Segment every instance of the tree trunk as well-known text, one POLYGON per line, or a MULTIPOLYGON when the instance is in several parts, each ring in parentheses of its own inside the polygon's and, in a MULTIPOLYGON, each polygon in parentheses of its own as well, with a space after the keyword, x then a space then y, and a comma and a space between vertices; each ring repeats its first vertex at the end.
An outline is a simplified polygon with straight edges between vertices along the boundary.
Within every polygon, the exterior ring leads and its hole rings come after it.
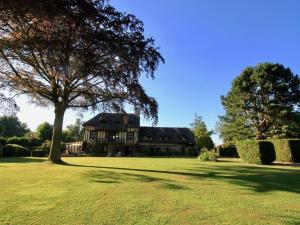
POLYGON ((61 159, 61 146, 62 134, 63 122, 65 110, 62 106, 56 106, 55 109, 55 116, 53 132, 52 136, 52 140, 48 161, 59 164, 63 163, 63 161, 61 159))

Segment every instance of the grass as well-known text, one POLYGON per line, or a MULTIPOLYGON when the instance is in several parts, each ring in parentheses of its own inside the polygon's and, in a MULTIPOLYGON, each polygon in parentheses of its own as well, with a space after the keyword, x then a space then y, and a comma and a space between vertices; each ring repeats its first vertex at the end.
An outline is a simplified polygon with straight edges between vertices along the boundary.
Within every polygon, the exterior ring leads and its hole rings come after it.
POLYGON ((293 225, 300 224, 300 168, 284 166, 252 166, 234 162, 202 163, 196 159, 174 158, 90 158, 67 158, 63 159, 70 165, 54 165, 43 163, 44 159, 36 158, 0 158, 0 224, 18 225, 35 224, 75 225, 92 224, 146 224, 170 224, 174 225, 203 224, 264 224, 284 224, 293 225))

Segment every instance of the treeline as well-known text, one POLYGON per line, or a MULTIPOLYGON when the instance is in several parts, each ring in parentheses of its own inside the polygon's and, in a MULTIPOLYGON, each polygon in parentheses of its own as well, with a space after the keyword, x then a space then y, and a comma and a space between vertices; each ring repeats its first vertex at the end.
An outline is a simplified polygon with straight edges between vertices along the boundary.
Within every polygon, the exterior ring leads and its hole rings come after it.
MULTIPOLYGON (((51 145, 51 141, 53 130, 53 125, 46 122, 39 125, 35 131, 32 131, 28 128, 26 123, 22 123, 16 116, 0 116, 0 148, 2 150, 0 155, 7 156, 30 156, 33 152, 33 156, 44 156, 48 154, 50 150, 51 145)), ((75 123, 66 127, 67 128, 63 130, 63 134, 61 151, 63 151, 65 147, 64 143, 68 142, 77 141, 82 139, 82 123, 80 119, 77 119, 75 123)))

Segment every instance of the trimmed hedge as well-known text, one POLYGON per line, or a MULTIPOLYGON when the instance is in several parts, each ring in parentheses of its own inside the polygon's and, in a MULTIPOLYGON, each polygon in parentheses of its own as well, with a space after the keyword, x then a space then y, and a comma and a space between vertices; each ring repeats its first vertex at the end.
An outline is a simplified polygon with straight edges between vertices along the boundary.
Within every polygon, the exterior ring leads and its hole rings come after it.
POLYGON ((2 152, 4 157, 17 157, 30 156, 30 151, 29 149, 19 145, 13 144, 8 144, 2 148, 2 152))
POLYGON ((267 141, 249 140, 245 141, 240 141, 236 143, 237 145, 237 150, 240 157, 243 161, 252 164, 269 164, 275 161, 275 151, 274 146, 271 142, 267 141))
POLYGON ((223 143, 225 144, 216 147, 215 150, 219 155, 219 156, 224 157, 232 157, 237 158, 239 157, 238 154, 236 146, 232 143, 223 143))
POLYGON ((14 144, 19 145, 24 147, 28 147, 30 146, 30 142, 28 138, 24 137, 11 137, 7 139, 7 144, 14 144))
POLYGON ((274 144, 276 155, 276 161, 281 162, 286 162, 299 163, 300 161, 300 139, 272 139, 274 140, 269 140, 274 144))

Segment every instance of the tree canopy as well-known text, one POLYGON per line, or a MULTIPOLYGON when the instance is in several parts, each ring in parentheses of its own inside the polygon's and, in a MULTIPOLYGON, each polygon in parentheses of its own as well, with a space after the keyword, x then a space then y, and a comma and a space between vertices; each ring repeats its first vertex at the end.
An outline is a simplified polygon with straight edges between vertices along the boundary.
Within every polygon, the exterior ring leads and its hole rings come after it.
POLYGON ((28 128, 26 123, 24 123, 20 122, 18 118, 15 116, 1 116, 0 119, 0 137, 4 137, 23 136, 30 131, 28 128))
POLYGON ((63 132, 63 141, 68 142, 70 142, 79 141, 83 139, 83 132, 82 121, 78 118, 77 118, 74 124, 68 125, 66 128, 63 132))
POLYGON ((195 117, 193 123, 191 123, 191 128, 195 136, 196 140, 197 147, 200 149, 206 148, 207 149, 212 149, 214 146, 214 144, 210 136, 214 133, 213 132, 208 130, 206 125, 201 116, 195 115, 195 117))
POLYGON ((43 122, 45 123, 42 123, 38 126, 36 130, 36 134, 37 138, 41 140, 42 141, 51 140, 52 138, 53 129, 53 125, 52 125, 47 122, 43 122))
POLYGON ((154 73, 160 62, 165 62, 155 46, 153 39, 144 37, 143 23, 133 15, 119 12, 104 0, 51 0, 47 1, 25 0, 2 0, 0 4, 0 84, 8 90, 31 97, 32 102, 42 105, 53 105, 55 114, 54 129, 49 160, 55 162, 60 162, 60 147, 64 114, 67 109, 89 108, 122 111, 127 103, 144 114, 146 118, 151 118, 157 123, 157 116, 158 104, 155 99, 147 94, 139 81, 139 77, 143 74, 154 79, 154 73))
POLYGON ((219 129, 222 138, 226 141, 255 138, 256 139, 292 137, 299 137, 300 131, 299 115, 300 97, 300 80, 298 76, 292 73, 292 71, 280 64, 267 63, 263 63, 253 67, 247 67, 232 83, 231 89, 226 96, 220 97, 225 110, 225 115, 220 117, 219 129))

